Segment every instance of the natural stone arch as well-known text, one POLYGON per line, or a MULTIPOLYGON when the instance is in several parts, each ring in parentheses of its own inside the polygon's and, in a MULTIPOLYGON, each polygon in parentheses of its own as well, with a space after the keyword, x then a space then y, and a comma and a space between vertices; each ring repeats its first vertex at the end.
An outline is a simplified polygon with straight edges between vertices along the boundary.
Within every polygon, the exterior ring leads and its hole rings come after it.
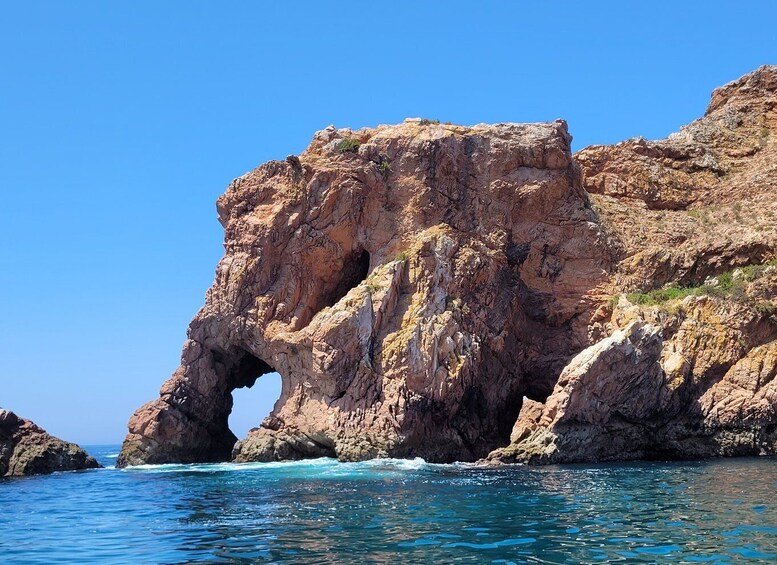
POLYGON ((160 398, 141 407, 133 416, 129 423, 130 433, 126 439, 118 462, 119 466, 145 463, 229 461, 237 439, 229 428, 229 417, 233 404, 232 393, 236 388, 250 386, 263 375, 275 371, 269 364, 243 348, 207 348, 198 340, 188 339, 184 347, 181 366, 160 390, 160 398))
POLYGON ((267 163, 233 182, 218 202, 219 218, 225 229, 225 252, 202 310, 192 322, 181 366, 163 388, 160 399, 140 409, 131 420, 120 463, 224 459, 234 438, 226 426, 231 390, 245 379, 240 359, 247 352, 282 375, 282 393, 271 416, 234 448, 234 460, 275 460, 328 455, 350 460, 381 456, 424 457, 432 461, 473 460, 504 444, 524 394, 548 395, 567 358, 582 346, 595 301, 588 295, 607 279, 609 260, 569 148, 570 139, 564 123, 462 127, 413 122, 357 132, 330 128, 318 133, 304 155, 267 163))

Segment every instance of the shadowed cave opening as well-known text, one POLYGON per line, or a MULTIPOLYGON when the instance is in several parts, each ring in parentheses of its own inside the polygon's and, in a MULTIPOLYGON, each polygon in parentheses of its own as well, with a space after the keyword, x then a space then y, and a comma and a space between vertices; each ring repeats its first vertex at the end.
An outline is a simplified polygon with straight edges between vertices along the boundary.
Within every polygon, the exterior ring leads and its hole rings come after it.
POLYGON ((369 272, 371 259, 370 254, 367 250, 361 250, 353 253, 346 258, 343 264, 338 284, 326 297, 322 307, 331 307, 346 295, 350 290, 358 285, 365 280, 369 272))

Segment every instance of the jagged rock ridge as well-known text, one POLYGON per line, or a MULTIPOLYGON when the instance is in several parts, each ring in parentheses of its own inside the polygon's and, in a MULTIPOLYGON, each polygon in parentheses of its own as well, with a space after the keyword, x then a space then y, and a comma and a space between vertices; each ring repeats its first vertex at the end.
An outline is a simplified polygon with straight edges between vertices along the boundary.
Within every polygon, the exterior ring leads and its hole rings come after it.
POLYGON ((217 204, 225 233, 225 253, 203 308, 191 323, 180 367, 163 387, 160 396, 134 413, 118 464, 184 461, 292 459, 325 455, 350 460, 381 456, 421 456, 433 461, 472 460, 550 462, 662 456, 679 457, 774 452, 774 319, 767 304, 775 304, 775 276, 765 270, 736 284, 739 298, 689 295, 682 303, 633 305, 622 292, 646 292, 663 285, 695 285, 737 267, 765 262, 775 256, 775 159, 775 67, 765 67, 715 92, 706 116, 664 141, 631 140, 614 146, 593 146, 572 157, 565 123, 452 126, 418 120, 359 131, 323 129, 302 155, 268 163, 234 181, 217 204), (227 424, 234 390, 275 369, 282 375, 282 393, 270 417, 238 444, 227 424))

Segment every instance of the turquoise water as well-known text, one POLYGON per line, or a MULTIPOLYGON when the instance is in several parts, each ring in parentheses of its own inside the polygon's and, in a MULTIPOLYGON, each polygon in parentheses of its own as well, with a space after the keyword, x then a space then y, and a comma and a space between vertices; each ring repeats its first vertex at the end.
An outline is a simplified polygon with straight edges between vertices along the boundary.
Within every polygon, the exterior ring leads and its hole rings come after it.
MULTIPOLYGON (((126 470, 106 469, 0 481, 0 552, 4 563, 177 563, 200 562, 227 563, 427 563, 432 562, 515 563, 665 562, 753 562, 777 560, 777 459, 759 458, 686 463, 639 463, 537 468, 517 467, 486 469, 465 465, 429 465, 420 460, 384 460, 346 464, 324 459, 295 463, 144 466, 126 470)), ((88 449, 105 465, 114 465, 118 445, 88 449)))

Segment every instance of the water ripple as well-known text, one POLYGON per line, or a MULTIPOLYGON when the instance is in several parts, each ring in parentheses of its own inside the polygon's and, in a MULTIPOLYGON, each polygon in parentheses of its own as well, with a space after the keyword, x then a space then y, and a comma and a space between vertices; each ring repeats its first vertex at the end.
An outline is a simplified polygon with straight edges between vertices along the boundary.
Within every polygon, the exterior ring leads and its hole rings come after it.
MULTIPOLYGON (((341 463, 328 459, 283 463, 184 465, 149 465, 122 470, 110 469, 0 481, 0 553, 7 562, 42 563, 60 562, 235 563, 491 562, 496 563, 701 562, 723 563, 777 560, 777 508, 773 500, 777 471, 772 458, 689 463, 642 463, 538 468, 518 467, 486 469, 470 465, 429 465, 419 459, 341 463)), ((105 465, 113 465, 117 447, 108 445, 95 453, 105 465)))

